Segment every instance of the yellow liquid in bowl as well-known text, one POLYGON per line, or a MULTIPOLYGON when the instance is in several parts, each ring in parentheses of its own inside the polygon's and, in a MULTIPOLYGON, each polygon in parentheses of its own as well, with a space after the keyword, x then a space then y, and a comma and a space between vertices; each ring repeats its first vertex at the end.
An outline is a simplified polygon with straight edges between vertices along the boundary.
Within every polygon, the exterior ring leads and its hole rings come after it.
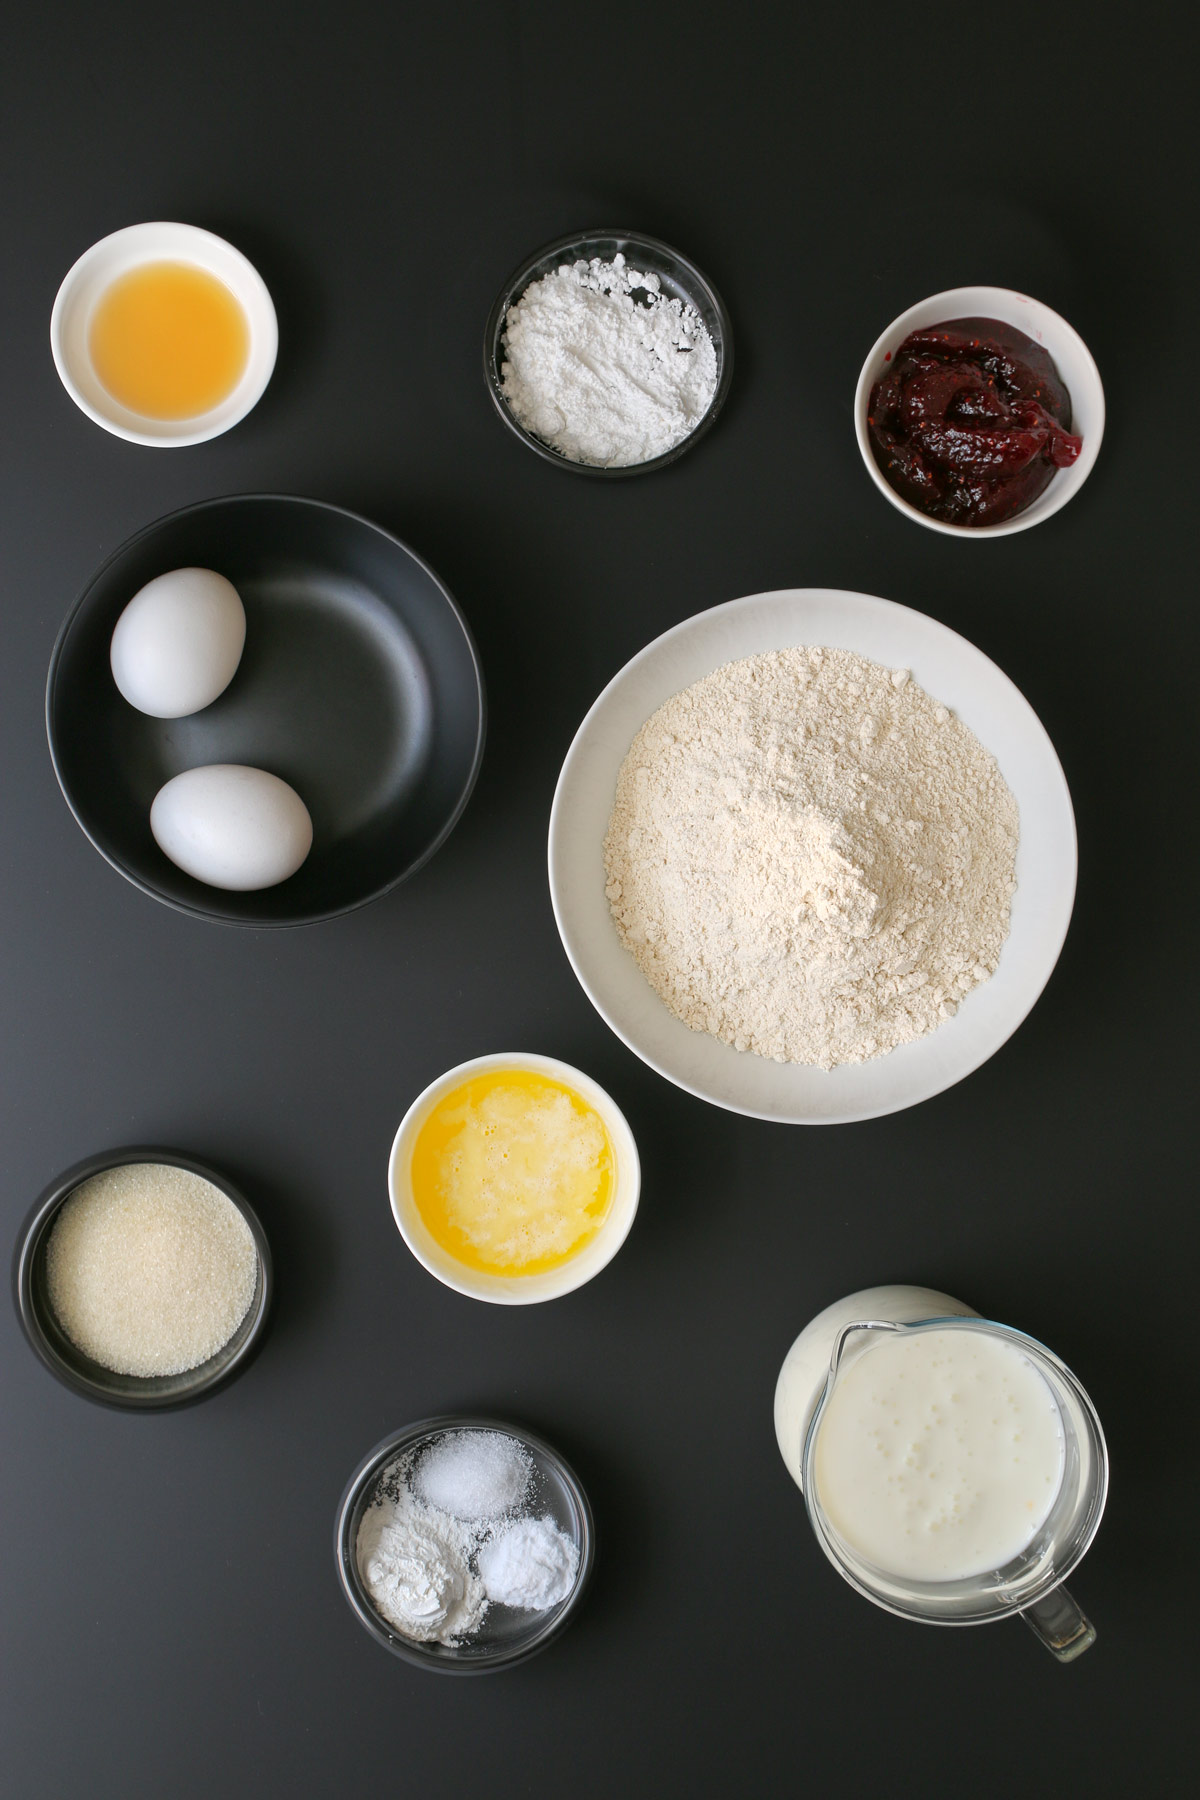
POLYGON ((526 1276, 555 1269, 576 1255, 594 1238, 610 1212, 615 1186, 615 1155, 601 1116, 570 1087, 533 1071, 516 1067, 489 1071, 465 1082, 438 1101, 418 1133, 411 1160, 411 1183, 417 1210, 435 1242, 450 1256, 471 1269, 500 1276, 526 1276))
POLYGON ((220 404, 238 385, 249 357, 250 335, 245 312, 227 285, 205 270, 183 262, 161 261, 140 265, 114 280, 98 301, 89 330, 89 353, 95 373, 109 394, 124 407, 143 416, 164 421, 198 417, 220 404))

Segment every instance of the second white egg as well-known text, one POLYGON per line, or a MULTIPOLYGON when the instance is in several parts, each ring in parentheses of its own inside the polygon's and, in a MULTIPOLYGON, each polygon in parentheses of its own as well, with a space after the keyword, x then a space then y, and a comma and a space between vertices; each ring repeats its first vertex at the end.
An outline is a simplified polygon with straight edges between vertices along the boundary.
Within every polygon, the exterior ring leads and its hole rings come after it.
POLYGON ((231 891, 253 891, 279 884, 297 871, 309 853, 313 835, 311 819, 302 799, 288 783, 266 771, 245 765, 213 764, 186 770, 165 784, 152 802, 150 817, 151 831, 160 848, 179 868, 210 886, 231 891))
POLYGON ((246 621, 242 602, 233 584, 213 570, 191 567, 168 571, 145 584, 126 605, 115 627, 110 650, 111 668, 117 687, 127 701, 142 712, 157 718, 179 718, 205 709, 225 690, 236 671, 244 648, 246 621))

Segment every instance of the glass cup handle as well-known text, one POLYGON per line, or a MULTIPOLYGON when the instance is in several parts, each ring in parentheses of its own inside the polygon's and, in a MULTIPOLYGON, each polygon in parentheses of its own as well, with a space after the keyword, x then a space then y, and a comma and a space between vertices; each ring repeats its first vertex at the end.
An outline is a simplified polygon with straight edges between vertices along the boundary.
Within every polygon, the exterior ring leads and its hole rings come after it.
POLYGON ((1022 1610, 1020 1615, 1039 1639, 1059 1661, 1066 1663, 1074 1660, 1094 1643, 1097 1635, 1094 1627, 1077 1605, 1064 1587, 1060 1585, 1043 1597, 1022 1610))

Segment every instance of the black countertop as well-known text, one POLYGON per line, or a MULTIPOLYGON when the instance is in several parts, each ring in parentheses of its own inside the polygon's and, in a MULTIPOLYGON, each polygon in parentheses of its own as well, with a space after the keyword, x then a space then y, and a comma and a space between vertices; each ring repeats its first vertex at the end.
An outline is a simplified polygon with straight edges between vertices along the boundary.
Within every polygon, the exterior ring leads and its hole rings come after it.
POLYGON ((278 1308, 266 1347, 243 1379, 198 1408, 151 1418, 101 1411, 55 1385, 24 1344, 11 1308, 0 1319, 4 1792, 20 1799, 345 1793, 679 1795, 792 1791, 1171 1793, 1190 1765, 1195 1536, 1193 1095, 1196 620, 1189 357, 1196 275, 1187 51, 1167 6, 1125 15, 1018 4, 1000 14, 785 6, 342 5, 72 8, 49 2, 9 23, 0 80, 3 907, 3 1202, 10 1241, 40 1188, 75 1159, 122 1142, 163 1141, 224 1168, 258 1206, 277 1258, 278 1308), (730 597, 796 584, 876 592, 941 618, 993 656, 1033 703, 1061 754, 1078 813, 1082 864, 1075 920, 1056 975, 1020 1033, 968 1081, 909 1113, 844 1128, 786 1129, 713 1110, 654 1076, 608 1032, 574 981, 554 930, 544 871, 547 816, 560 759, 593 696, 633 651, 678 620, 730 597), (254 489, 312 494, 378 518, 439 570, 477 634, 489 687, 491 734, 478 790, 448 846, 408 884, 359 914, 287 934, 210 927, 154 904, 95 855, 57 792, 43 735, 42 686, 58 623, 98 562, 144 522, 195 498, 254 489), (1050 1342, 1092 1391, 1110 1437, 1110 1513, 1072 1588, 1101 1634, 1083 1662, 1059 1669, 1017 1621, 963 1633, 909 1626, 856 1598, 822 1558, 774 1444, 770 1410, 777 1367, 804 1321, 845 1291, 891 1279, 931 1283, 1050 1342), (572 1630, 539 1661, 488 1681, 445 1682, 387 1658, 356 1624, 336 1586, 331 1535, 341 1485, 369 1445, 407 1420, 458 1408, 518 1417, 559 1445, 589 1485, 600 1533, 596 1585, 572 1630), (513 1046, 556 1054, 592 1072, 625 1108, 645 1159, 641 1215, 619 1259, 588 1288, 542 1308, 489 1309, 439 1287, 404 1250, 386 1204, 387 1147, 407 1103, 433 1075, 470 1055, 513 1046), (909 524, 873 490, 855 449, 850 408, 860 362, 882 326, 923 295, 973 280, 1023 288, 1070 318, 1100 362, 1110 410, 1102 458, 1082 494, 1044 527, 987 544, 947 540, 909 524), (545 466, 500 426, 480 379, 481 330, 500 282, 523 254, 562 231, 616 221, 677 242, 716 282, 733 314, 738 362, 727 412, 695 452, 644 480, 597 483, 545 466), (229 236, 262 270, 281 316, 278 372, 257 410, 228 437, 167 455, 121 443, 78 413, 56 379, 46 334, 57 283, 86 245, 125 223, 179 217, 229 236))

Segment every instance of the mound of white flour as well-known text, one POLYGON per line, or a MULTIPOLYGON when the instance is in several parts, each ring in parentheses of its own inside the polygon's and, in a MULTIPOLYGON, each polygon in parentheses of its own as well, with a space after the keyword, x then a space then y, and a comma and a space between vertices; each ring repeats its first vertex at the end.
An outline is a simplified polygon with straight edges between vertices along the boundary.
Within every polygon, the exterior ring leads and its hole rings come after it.
POLYGON ((454 1644, 476 1632, 488 1608, 483 1582, 470 1565, 479 1538, 475 1529, 416 1496, 409 1485, 412 1457, 406 1455, 385 1472, 372 1505, 366 1510, 359 1528, 356 1551, 360 1572, 376 1608, 398 1632, 416 1641, 454 1644))
POLYGON ((829 1069, 873 1057, 931 1031, 995 970, 1008 930, 1018 831, 1018 808, 992 757, 967 728, 909 678, 843 650, 799 647, 730 663, 667 701, 641 728, 622 766, 604 848, 609 903, 620 937, 657 993, 682 1021, 746 1052, 829 1069))

